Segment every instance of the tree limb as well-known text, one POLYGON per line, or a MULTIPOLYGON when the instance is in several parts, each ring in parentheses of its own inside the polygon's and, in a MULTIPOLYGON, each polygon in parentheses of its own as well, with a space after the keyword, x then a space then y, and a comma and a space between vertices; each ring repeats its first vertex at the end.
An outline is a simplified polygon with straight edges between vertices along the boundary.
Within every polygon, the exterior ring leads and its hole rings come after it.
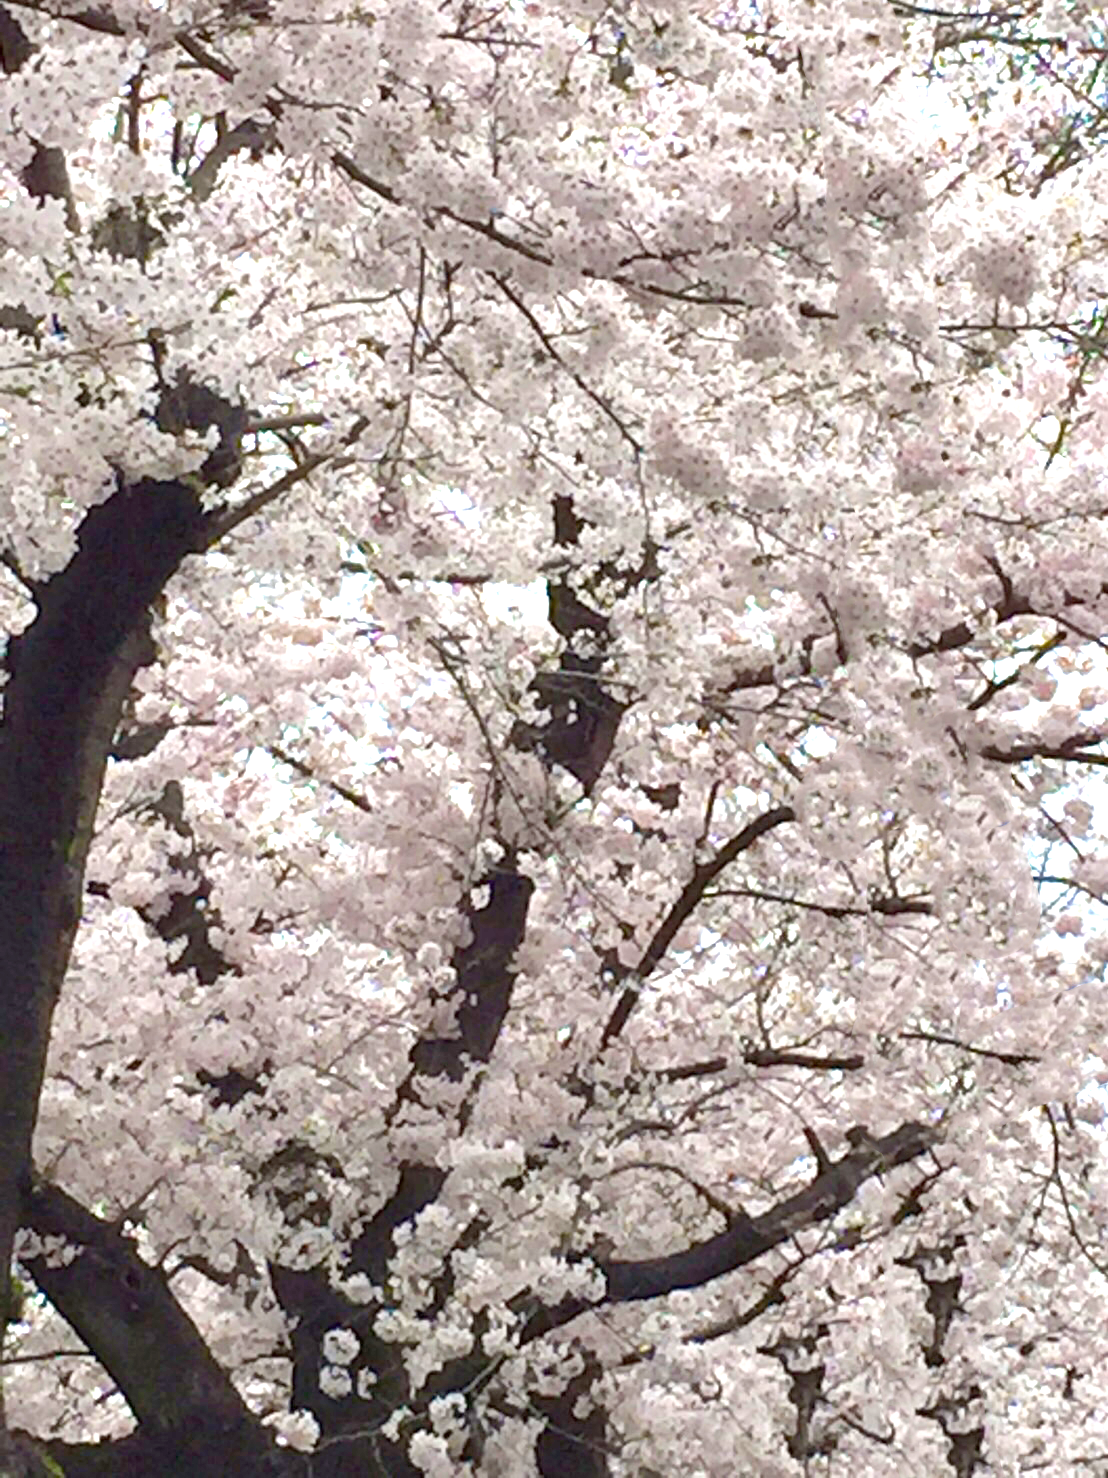
POLYGON ((663 1296, 676 1290, 700 1287, 755 1260, 805 1228, 834 1216, 851 1202, 861 1185, 874 1175, 909 1162, 934 1147, 939 1137, 936 1128, 910 1121, 880 1139, 858 1128, 846 1136, 852 1147, 800 1191, 759 1216, 743 1218, 716 1235, 679 1252, 635 1261, 601 1260, 596 1263, 606 1280, 606 1290, 598 1306, 578 1297, 531 1313, 520 1336, 524 1344, 565 1324, 587 1309, 663 1296))
POLYGON ((620 1034, 641 994, 641 984, 655 970, 682 926, 689 918, 711 883, 727 866, 765 834, 781 825, 796 819, 796 812, 791 806, 783 805, 770 809, 754 819, 718 851, 712 859, 695 867, 693 874, 657 929, 637 967, 625 973, 635 978, 635 984, 624 989, 604 1029, 601 1040, 601 1051, 620 1034))
POLYGON ((170 1456, 178 1466, 192 1453, 216 1451, 239 1456, 241 1472, 262 1472, 275 1451, 271 1438, 243 1402, 228 1375, 213 1358, 203 1337, 174 1297, 161 1270, 144 1262, 133 1242, 117 1228, 95 1216, 60 1187, 37 1176, 22 1201, 21 1222, 41 1238, 59 1238, 78 1254, 66 1263, 39 1255, 20 1258, 38 1285, 118 1385, 139 1424, 142 1440, 152 1455, 170 1456))
POLYGON ((78 553, 36 593, 36 620, 9 643, 5 660, 9 675, 0 734, 0 1018, 5 1023, 0 1043, 0 1268, 8 1266, 22 1192, 29 1174, 30 1143, 37 1112, 52 1016, 81 914, 86 859, 107 758, 136 672, 155 655, 149 627, 149 607, 186 555, 200 546, 201 512, 198 492, 185 484, 144 481, 124 486, 87 513, 77 532, 78 553))

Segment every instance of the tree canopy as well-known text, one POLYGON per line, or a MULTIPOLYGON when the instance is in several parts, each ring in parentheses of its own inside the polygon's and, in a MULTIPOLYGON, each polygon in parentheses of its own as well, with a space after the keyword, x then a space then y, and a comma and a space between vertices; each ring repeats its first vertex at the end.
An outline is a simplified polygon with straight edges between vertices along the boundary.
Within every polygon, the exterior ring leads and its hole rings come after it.
POLYGON ((0 1474, 622 1478, 682 1475, 1108 1474, 1108 1163, 1104 1155, 1108 845, 1096 778, 1108 759, 1105 272, 1108 267, 1108 37, 1099 7, 1074 0, 966 12, 874 0, 551 0, 168 0, 0 4, 5 119, 0 235, 0 1137, 0 1269, 6 1269, 0 1474))

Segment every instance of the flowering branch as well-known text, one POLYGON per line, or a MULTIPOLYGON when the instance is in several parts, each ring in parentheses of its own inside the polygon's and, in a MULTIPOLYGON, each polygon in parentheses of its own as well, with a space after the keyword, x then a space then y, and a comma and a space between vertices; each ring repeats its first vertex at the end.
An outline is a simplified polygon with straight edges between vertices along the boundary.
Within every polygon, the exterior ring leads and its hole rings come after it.
MULTIPOLYGON (((939 1137, 935 1128, 911 1121, 877 1139, 859 1127, 847 1135, 851 1148, 815 1177, 811 1184, 758 1216, 739 1218, 719 1233, 681 1251, 658 1257, 630 1261, 598 1260, 597 1265, 606 1280, 600 1306, 645 1300, 679 1290, 700 1287, 757 1259, 807 1227, 828 1220, 850 1203, 862 1184, 872 1176, 908 1163, 932 1149, 939 1137)), ((555 1306, 534 1311, 527 1317, 521 1338, 526 1343, 563 1325, 595 1305, 584 1299, 571 1299, 555 1306)))

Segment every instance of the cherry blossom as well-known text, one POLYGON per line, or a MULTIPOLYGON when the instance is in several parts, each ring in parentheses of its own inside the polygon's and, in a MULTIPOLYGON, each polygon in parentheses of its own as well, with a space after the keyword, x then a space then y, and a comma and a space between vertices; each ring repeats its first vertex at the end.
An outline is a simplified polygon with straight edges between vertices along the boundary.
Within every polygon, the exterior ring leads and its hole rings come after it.
POLYGON ((0 6, 8 127, 0 146, 0 604, 5 622, 0 757, 0 1264, 11 1270, 3 1353, 0 1472, 483 1475, 1063 1474, 1100 1471, 1108 1383, 1108 1192, 1104 1172, 1106 824, 1096 780, 1105 762, 1104 205, 1103 21, 1090 5, 964 16, 905 3, 581 4, 112 0, 90 7, 29 1, 0 6))

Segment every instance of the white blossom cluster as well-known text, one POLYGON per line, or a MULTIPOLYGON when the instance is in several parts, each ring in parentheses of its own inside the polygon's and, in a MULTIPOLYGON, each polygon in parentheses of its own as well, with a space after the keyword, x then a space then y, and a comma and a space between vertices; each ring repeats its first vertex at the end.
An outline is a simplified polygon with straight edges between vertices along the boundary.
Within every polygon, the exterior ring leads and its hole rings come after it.
MULTIPOLYGON (((1108 392, 1104 290, 1108 166, 1087 69, 1105 44, 1096 6, 1048 4, 961 49, 925 7, 804 0, 761 6, 391 0, 371 7, 289 0, 163 8, 106 0, 93 11, 10 6, 32 51, 6 78, 0 264, 0 586, 9 728, 51 612, 129 489, 153 498, 201 485, 210 545, 186 550, 150 607, 152 638, 106 734, 75 710, 87 816, 54 853, 82 884, 37 1105, 34 1169, 92 1213, 111 1255, 30 1228, 16 1244, 21 1280, 42 1280, 5 1345, 5 1405, 13 1425, 68 1442, 118 1439, 143 1406, 84 1318, 62 1325, 77 1267, 114 1318, 139 1296, 118 1271, 133 1254, 182 1305, 250 1415, 283 1447, 324 1453, 362 1432, 425 1474, 500 1478, 537 1472, 543 1433, 572 1429, 622 1474, 944 1474, 956 1438, 995 1474, 1093 1472, 1108 1407, 1105 1124, 1108 829, 1098 783, 1108 743, 1108 392), (167 423, 173 389, 189 383, 244 411, 226 483, 209 474, 228 441, 217 425, 167 423), (66 191, 33 192, 45 148, 65 164, 66 191)), ((91 652, 112 574, 62 612, 91 652)), ((37 772, 0 729, 0 787, 37 772)))

